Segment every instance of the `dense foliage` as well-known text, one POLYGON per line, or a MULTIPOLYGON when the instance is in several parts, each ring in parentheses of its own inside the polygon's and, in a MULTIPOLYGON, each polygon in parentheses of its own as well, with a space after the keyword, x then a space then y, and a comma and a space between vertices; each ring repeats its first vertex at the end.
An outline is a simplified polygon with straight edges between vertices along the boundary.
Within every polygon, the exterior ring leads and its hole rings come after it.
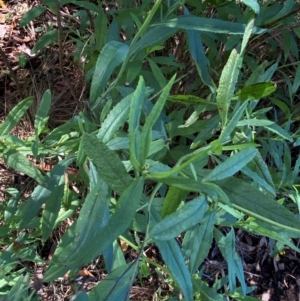
POLYGON ((9 167, 34 179, 36 185, 30 196, 25 198, 25 190, 8 189, 7 199, 1 203, 1 218, 4 222, 0 230, 2 244, 8 246, 0 253, 1 295, 7 300, 37 300, 38 296, 28 289, 31 272, 25 267, 20 267, 20 262, 45 263, 36 252, 49 238, 52 232, 70 216, 74 221, 62 237, 45 271, 43 282, 49 283, 69 272, 69 278, 75 278, 79 270, 102 254, 107 277, 88 292, 78 288, 73 293, 74 300, 127 300, 131 286, 138 279, 149 276, 151 266, 173 285, 174 291, 161 299, 179 300, 182 292, 184 300, 258 300, 247 295, 255 288, 246 285, 241 256, 236 249, 236 229, 268 237, 274 242, 271 252, 275 256, 287 246, 298 252, 293 240, 300 237, 298 180, 300 161, 293 153, 299 142, 297 93, 300 83, 297 16, 298 4, 290 0, 284 2, 245 0, 240 2, 224 0, 149 1, 117 1, 107 4, 84 1, 64 1, 44 0, 42 6, 32 8, 22 18, 19 26, 25 26, 48 10, 57 16, 57 23, 43 28, 44 32, 32 51, 36 54, 57 43, 62 53, 64 38, 74 43, 76 51, 69 54, 84 72, 86 82, 90 84, 89 100, 84 110, 60 126, 50 129, 47 125, 51 103, 51 91, 45 91, 34 117, 34 135, 22 140, 10 134, 33 103, 31 96, 21 101, 8 115, 0 127, 0 154, 9 167), (226 274, 209 287, 202 278, 203 271, 201 267, 213 244, 217 245, 228 266, 226 274), (42 172, 28 158, 57 158, 57 164, 47 173, 42 172), (128 262, 117 240, 120 239, 137 252, 136 260, 128 262), (60 9, 66 6, 77 7, 76 14, 70 16, 70 24, 63 22, 60 9), (162 261, 155 261, 147 257, 143 251, 150 247, 158 249, 162 261), (75 179, 67 178, 66 169, 75 165, 79 172, 75 179), (72 20, 80 20, 80 26, 74 30, 72 20), (17 232, 13 242, 8 241, 17 232))

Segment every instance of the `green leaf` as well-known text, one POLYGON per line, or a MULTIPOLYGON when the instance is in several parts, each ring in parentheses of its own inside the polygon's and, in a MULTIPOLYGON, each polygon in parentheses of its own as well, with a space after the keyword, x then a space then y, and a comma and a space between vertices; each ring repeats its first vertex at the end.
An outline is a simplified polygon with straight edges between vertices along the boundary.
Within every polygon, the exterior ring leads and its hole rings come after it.
POLYGON ((46 202, 52 191, 54 191, 58 186, 62 176, 64 175, 66 169, 74 159, 74 157, 71 157, 61 161, 53 167, 49 173, 47 173, 43 186, 40 185, 36 187, 29 198, 24 202, 20 206, 16 215, 20 221, 20 229, 27 228, 28 223, 34 218, 39 211, 43 204, 46 202))
MULTIPOLYGON (((245 52, 248 42, 252 33, 253 33, 254 29, 255 18, 251 18, 247 25, 246 24, 245 30, 242 41, 240 53, 242 57, 243 56, 245 52)), ((242 61, 241 59, 239 68, 241 68, 242 61)), ((255 1, 253 0, 246 0, 249 1, 255 1)))
POLYGON ((152 228, 149 234, 149 236, 154 238, 156 240, 169 240, 176 237, 181 233, 185 231, 201 221, 204 215, 208 208, 206 199, 203 195, 187 203, 181 208, 166 217, 152 228))
POLYGON ((213 154, 220 155, 222 154, 222 145, 220 140, 218 139, 219 140, 215 140, 211 142, 211 151, 213 154))
POLYGON ((204 301, 225 301, 226 299, 221 295, 216 292, 216 288, 212 287, 212 288, 208 286, 209 285, 200 279, 197 279, 193 278, 193 284, 198 292, 200 293, 201 297, 204 301))
POLYGON ((229 287, 231 292, 235 292, 236 288, 236 277, 237 277, 242 287, 243 293, 246 295, 247 289, 244 277, 244 273, 242 263, 240 258, 236 252, 235 245, 235 234, 233 228, 225 237, 218 229, 214 228, 214 236, 223 256, 226 260, 228 265, 228 269, 229 287))
POLYGON ((217 115, 212 118, 208 120, 201 120, 200 122, 202 123, 201 130, 194 140, 192 144, 191 145, 191 149, 195 149, 196 148, 201 144, 202 144, 211 138, 216 129, 219 128, 220 119, 219 115, 217 115))
POLYGON ((246 120, 242 120, 237 123, 237 126, 241 127, 246 126, 268 126, 274 124, 274 122, 266 119, 244 119, 246 120))
POLYGON ((30 285, 29 282, 30 276, 29 272, 24 275, 20 274, 20 276, 14 277, 13 273, 9 278, 11 278, 14 280, 11 280, 6 284, 14 286, 12 288, 7 295, 5 295, 5 299, 10 300, 30 300, 28 295, 29 294, 25 292, 29 289, 30 285))
POLYGON ((158 27, 151 29, 134 45, 130 54, 134 56, 142 52, 142 50, 154 45, 159 45, 166 41, 167 39, 175 34, 177 30, 172 28, 166 28, 162 29, 158 27))
POLYGON ((160 140, 156 140, 152 141, 149 149, 148 157, 149 157, 158 153, 162 150, 164 149, 165 150, 167 149, 165 140, 163 139, 158 139, 160 140))
MULTIPOLYGON (((6 226, 9 222, 14 216, 17 210, 17 207, 22 195, 17 189, 13 188, 7 188, 6 191, 8 193, 13 197, 9 199, 9 200, 5 206, 4 215, 4 219, 6 224, 6 226)), ((1 237, 1 233, 0 235, 1 237)))
POLYGON ((297 92, 299 88, 300 84, 300 65, 297 66, 297 67, 295 76, 291 90, 291 91, 293 94, 297 92))
POLYGON ((233 132, 242 116, 248 105, 248 101, 246 101, 238 108, 229 122, 224 129, 223 129, 219 139, 222 143, 225 143, 230 138, 230 134, 233 132))
POLYGON ((23 15, 19 23, 19 26, 20 28, 25 26, 30 23, 30 21, 34 20, 35 19, 40 16, 40 15, 46 11, 46 7, 41 6, 37 6, 32 8, 23 15))
POLYGON ((93 3, 92 3, 85 1, 79 1, 75 0, 71 1, 68 0, 65 4, 70 3, 74 3, 74 4, 79 6, 96 13, 101 14, 102 10, 100 5, 100 7, 96 5, 93 3))
POLYGON ((235 87, 238 79, 240 62, 241 60, 240 56, 235 49, 233 49, 227 62, 222 72, 219 84, 217 91, 217 97, 216 99, 218 107, 220 117, 221 117, 222 123, 223 129, 227 123, 228 110, 230 106, 231 100, 234 94, 235 87))
POLYGON ((271 193, 275 193, 275 187, 273 181, 273 180, 269 171, 269 169, 267 165, 263 159, 259 152, 258 152, 256 156, 249 167, 256 173, 269 185, 271 189, 269 190, 271 193))
MULTIPOLYGON (((196 181, 190 178, 182 177, 176 176, 178 177, 173 177, 158 179, 160 183, 161 182, 167 185, 176 187, 182 190, 190 192, 199 192, 216 198, 219 196, 218 195, 214 188, 213 190, 211 184, 213 183, 199 183, 199 181, 196 181)), ((154 180, 158 180, 156 179, 154 178, 154 180)))
POLYGON ((123 164, 117 154, 113 151, 112 151, 103 143, 96 137, 85 132, 82 138, 82 143, 84 151, 90 159, 97 167, 100 177, 109 185, 120 195, 130 184, 132 181, 132 179, 127 172, 123 164))
POLYGON ((220 116, 222 121, 222 127, 224 128, 227 123, 227 119, 229 107, 233 96, 236 84, 237 83, 240 69, 242 67, 242 63, 243 55, 252 32, 253 32, 254 18, 246 25, 245 32, 243 36, 240 53, 237 53, 236 49, 233 49, 227 62, 222 72, 217 93, 217 103, 219 111, 220 116))
POLYGON ((276 20, 280 20, 283 16, 285 16, 291 12, 295 4, 295 1, 293 0, 287 0, 284 5, 281 6, 282 8, 279 12, 265 23, 264 26, 266 26, 266 24, 272 23, 276 21, 276 20))
MULTIPOLYGON (((208 86, 212 92, 213 93, 215 92, 215 88, 212 82, 208 71, 207 64, 207 59, 204 50, 200 35, 194 30, 187 30, 188 42, 189 49, 192 57, 195 62, 197 70, 204 84, 208 86)), ((184 11, 185 15, 189 16, 190 14, 186 7, 184 5, 184 11)))
POLYGON ((109 247, 118 236, 125 232, 132 223, 133 219, 142 197, 143 183, 143 179, 139 178, 131 183, 119 198, 114 213, 106 224, 104 224, 104 209, 107 205, 110 199, 108 193, 107 185, 104 182, 98 183, 92 189, 85 201, 79 215, 78 221, 72 225, 63 237, 61 242, 51 260, 49 268, 44 277, 44 281, 48 282, 53 280, 60 276, 64 275, 70 269, 77 269, 88 263, 109 247))
POLYGON ((44 93, 43 95, 39 106, 35 117, 34 127, 36 136, 38 136, 41 134, 44 127, 48 119, 47 117, 50 109, 51 101, 51 93, 49 89, 47 89, 44 93))
POLYGON ((251 8, 255 13, 256 14, 258 15, 260 12, 260 7, 256 0, 242 0, 243 3, 247 6, 251 8))
POLYGON ((58 186, 56 186, 47 199, 45 206, 44 212, 42 218, 42 240, 44 244, 46 240, 47 240, 49 236, 54 229, 55 224, 61 207, 61 202, 63 198, 64 192, 64 185, 63 183, 58 186))
MULTIPOLYGON (((223 21, 218 19, 208 18, 202 18, 194 16, 179 16, 179 17, 154 24, 153 26, 158 26, 160 27, 165 26, 173 28, 189 30, 195 30, 207 32, 217 33, 236 34, 243 35, 245 30, 245 25, 240 23, 236 23, 227 21, 223 21)), ((265 32, 265 29, 254 28, 252 33, 257 34, 261 34, 265 32)), ((166 29, 161 29, 162 31, 166 29)))
MULTIPOLYGON (((287 118, 289 118, 291 114, 290 110, 288 106, 284 101, 271 97, 269 99, 285 114, 287 118)), ((299 83, 300 85, 300 81, 299 79, 299 83)), ((299 64, 298 68, 300 66, 299 64)))
POLYGON ((139 171, 142 166, 139 159, 140 143, 139 139, 140 137, 140 129, 139 131, 140 123, 140 119, 144 102, 145 94, 145 83, 142 75, 139 79, 138 85, 133 95, 131 103, 129 118, 129 128, 130 150, 130 160, 134 168, 139 171))
POLYGON ((276 192, 274 188, 270 185, 261 177, 255 172, 254 172, 249 168, 246 166, 241 169, 241 170, 244 174, 251 178, 256 184, 263 188, 267 191, 276 196, 276 192))
MULTIPOLYGON (((103 123, 110 112, 111 112, 112 108, 112 103, 113 103, 112 99, 109 99, 104 105, 100 115, 100 119, 101 127, 99 131, 100 132, 101 128, 102 130, 103 123)), ((98 134, 97 136, 99 137, 99 133, 98 134)))
POLYGON ((250 149, 246 149, 242 150, 228 158, 227 160, 216 167, 203 179, 203 182, 207 181, 211 181, 220 180, 229 177, 233 175, 240 170, 253 159, 256 155, 258 151, 254 148, 248 148, 250 149))
POLYGON ((274 91, 275 93, 276 89, 275 85, 271 82, 265 82, 263 83, 259 83, 251 85, 249 85, 244 87, 236 93, 232 99, 235 100, 239 100, 243 101, 250 100, 257 100, 265 97, 271 95, 274 91))
POLYGON ((120 150, 129 149, 129 138, 127 137, 118 137, 111 140, 107 143, 107 146, 112 150, 120 150))
POLYGON ((93 288, 89 294, 89 301, 113 301, 126 300, 127 295, 130 288, 130 279, 134 273, 134 264, 127 264, 117 268, 111 273, 109 274, 103 279, 93 288))
POLYGON ((176 211, 176 210, 179 206, 182 200, 186 197, 187 193, 187 192, 178 188, 171 186, 170 186, 164 201, 163 206, 161 213, 161 215, 163 218, 167 216, 176 211))
POLYGON ((227 195, 233 205, 233 207, 247 214, 272 225, 274 225, 280 229, 291 231, 300 235, 300 221, 287 209, 283 206, 279 204, 274 200, 253 186, 239 179, 231 178, 225 180, 217 181, 216 184, 220 186, 227 195))
POLYGON ((104 46, 97 60, 93 77, 91 85, 90 94, 90 99, 91 105, 95 104, 97 98, 102 94, 107 83, 109 79, 116 67, 120 65, 125 59, 128 53, 129 48, 126 44, 115 41, 112 41, 104 46))
POLYGON ((39 184, 43 184, 44 180, 44 177, 38 168, 32 163, 23 155, 19 152, 16 150, 12 149, 10 150, 5 150, 3 154, 3 157, 7 165, 17 171, 25 174, 37 181, 39 184))
POLYGON ((190 105, 201 104, 209 106, 211 107, 209 108, 215 108, 216 106, 216 104, 201 98, 193 95, 172 95, 167 98, 167 101, 178 103, 181 103, 187 105, 192 104, 190 105))
POLYGON ((256 219, 252 217, 251 217, 244 221, 240 221, 232 225, 236 227, 243 229, 245 231, 255 234, 263 236, 269 237, 282 243, 286 245, 297 252, 300 252, 300 249, 296 247, 293 243, 291 239, 291 237, 299 237, 299 233, 295 231, 283 229, 280 229, 280 231, 278 231, 278 227, 256 219))
POLYGON ((215 211, 211 211, 206 215, 200 223, 194 226, 191 230, 187 231, 184 237, 183 243, 182 247, 185 258, 189 258, 189 270, 191 274, 195 274, 201 264, 207 256, 210 249, 211 249, 213 237, 213 233, 214 225, 216 221, 215 215, 215 211))
POLYGON ((140 162, 138 161, 137 157, 141 157, 139 155, 141 142, 140 139, 141 132, 140 132, 139 128, 136 128, 132 134, 130 135, 129 139, 131 139, 130 148, 130 161, 132 165, 136 171, 140 171, 142 169, 141 166, 140 162))
POLYGON ((134 60, 129 62, 126 71, 126 82, 130 83, 134 82, 134 81, 138 76, 140 74, 143 67, 143 64, 141 60, 134 60))
POLYGON ((278 125, 279 124, 274 123, 270 125, 265 125, 265 129, 266 128, 271 131, 284 138, 285 139, 290 141, 291 143, 293 140, 292 136, 278 125))
POLYGON ((70 208, 66 210, 63 208, 60 209, 58 216, 55 222, 54 228, 55 228, 59 226, 61 222, 65 221, 65 220, 73 215, 78 209, 82 202, 78 200, 74 200, 74 202, 73 200, 69 206, 68 204, 68 208, 70 208))
POLYGON ((233 300, 242 301, 260 301, 262 300, 254 297, 249 296, 245 296, 245 295, 238 292, 234 292, 233 294, 227 293, 226 292, 226 296, 228 296, 232 298, 233 300))
POLYGON ((44 49, 50 44, 58 40, 58 33, 57 29, 53 29, 42 35, 38 41, 35 44, 32 50, 31 49, 32 54, 34 54, 44 49))
POLYGON ((111 140, 114 135, 119 128, 124 125, 125 121, 128 119, 131 102, 132 98, 132 94, 130 94, 119 102, 109 113, 104 121, 101 125, 101 127, 98 132, 97 137, 105 143, 106 143, 111 140))
POLYGON ((141 166, 144 166, 146 159, 147 159, 150 147, 150 144, 152 140, 152 129, 155 123, 158 119, 161 114, 170 91, 174 83, 176 77, 176 73, 171 79, 167 85, 163 90, 158 100, 157 100, 150 113, 147 117, 141 133, 140 146, 140 159, 139 161, 141 166))
MULTIPOLYGON (((107 184, 102 181, 94 185, 85 200, 77 221, 68 230, 62 238, 62 239, 54 254, 53 259, 51 260, 49 268, 46 273, 44 280, 46 281, 50 281, 62 275, 67 271, 73 269, 78 268, 85 263, 87 259, 81 258, 81 254, 85 251, 82 249, 87 249, 91 250, 94 238, 104 226, 104 222, 105 208, 109 205, 108 189, 107 184)), ((91 252, 87 260, 92 260, 91 256, 96 256, 91 252)), ((99 255, 100 251, 95 255, 99 255)))
POLYGON ((167 85, 167 81, 164 75, 163 74, 161 68, 151 59, 149 58, 147 59, 150 65, 152 72, 153 75, 157 81, 157 82, 162 89, 167 85))
POLYGON ((148 178, 152 178, 157 180, 170 177, 183 169, 188 166, 195 161, 202 157, 207 155, 207 154, 211 149, 211 145, 209 145, 198 149, 192 153, 189 154, 184 156, 177 162, 177 166, 173 167, 171 170, 158 172, 150 172, 145 176, 148 178))
MULTIPOLYGON (((186 301, 190 301, 194 300, 193 288, 191 278, 187 268, 183 257, 176 239, 172 239, 168 241, 156 241, 156 244, 162 257, 172 274, 172 275, 178 284, 182 291, 186 301)), ((152 210, 151 218, 154 225, 160 222, 161 219, 158 213, 154 210, 152 210)))
POLYGON ((22 101, 11 110, 7 116, 5 120, 0 126, 0 136, 8 134, 18 123, 25 113, 32 103, 34 99, 34 97, 28 97, 22 101))

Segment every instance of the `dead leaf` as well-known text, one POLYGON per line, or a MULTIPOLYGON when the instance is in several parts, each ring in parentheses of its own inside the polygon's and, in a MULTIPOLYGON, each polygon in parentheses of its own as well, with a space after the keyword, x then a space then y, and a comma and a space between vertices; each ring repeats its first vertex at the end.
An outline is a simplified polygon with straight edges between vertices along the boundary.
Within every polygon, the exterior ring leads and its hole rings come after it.
POLYGON ((127 243, 120 239, 119 242, 120 245, 123 252, 127 251, 127 250, 129 246, 127 243))
POLYGON ((4 9, 8 8, 7 7, 3 0, 0 0, 0 7, 4 9))
POLYGON ((94 275, 88 271, 88 270, 84 268, 85 269, 82 269, 77 273, 81 276, 86 276, 94 278, 94 275))

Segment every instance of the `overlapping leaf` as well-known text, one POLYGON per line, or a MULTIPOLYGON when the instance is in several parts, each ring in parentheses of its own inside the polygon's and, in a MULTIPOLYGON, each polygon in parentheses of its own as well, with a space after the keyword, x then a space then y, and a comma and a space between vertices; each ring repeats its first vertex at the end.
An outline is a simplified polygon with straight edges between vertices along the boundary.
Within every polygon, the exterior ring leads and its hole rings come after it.
POLYGON ((132 181, 132 179, 127 172, 123 164, 117 154, 113 151, 112 151, 103 143, 96 137, 90 134, 85 133, 82 138, 83 149, 92 162, 97 166, 98 172, 101 178, 109 185, 119 194, 120 194, 129 186, 132 181))
POLYGON ((77 222, 72 225, 64 236, 54 255, 49 267, 44 277, 44 281, 51 281, 64 274, 71 269, 76 269, 88 263, 101 253, 105 251, 113 242, 120 235, 128 228, 131 223, 142 197, 143 179, 141 178, 132 183, 123 193, 119 199, 117 205, 115 212, 106 224, 103 223, 105 208, 109 201, 107 185, 102 181, 93 187, 85 201, 77 222))

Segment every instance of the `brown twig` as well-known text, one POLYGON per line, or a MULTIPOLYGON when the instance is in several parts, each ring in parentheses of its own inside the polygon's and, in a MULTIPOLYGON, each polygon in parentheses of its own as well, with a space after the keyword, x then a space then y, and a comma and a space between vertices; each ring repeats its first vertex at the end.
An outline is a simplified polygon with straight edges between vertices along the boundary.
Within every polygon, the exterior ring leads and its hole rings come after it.
MULTIPOLYGON (((14 71, 6 56, 6 55, 0 47, 0 54, 2 58, 4 63, 8 69, 15 84, 18 92, 21 98, 24 99, 24 95, 23 90, 22 90, 15 72, 14 71)), ((33 129, 34 126, 34 123, 33 118, 30 112, 27 109, 27 115, 29 119, 30 123, 33 129)))

